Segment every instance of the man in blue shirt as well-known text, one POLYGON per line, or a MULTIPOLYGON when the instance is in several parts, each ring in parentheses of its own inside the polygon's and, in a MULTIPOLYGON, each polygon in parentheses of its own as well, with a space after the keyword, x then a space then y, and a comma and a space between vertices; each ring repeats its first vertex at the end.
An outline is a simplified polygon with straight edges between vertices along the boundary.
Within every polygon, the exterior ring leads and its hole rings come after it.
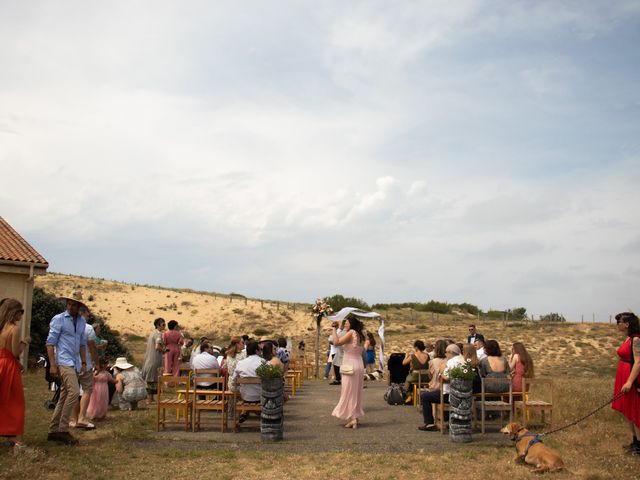
POLYGON ((66 311, 53 317, 50 323, 50 329, 46 342, 46 346, 50 364, 50 374, 60 379, 60 396, 52 417, 49 429, 48 440, 76 446, 79 441, 69 433, 69 423, 71 412, 78 401, 79 391, 78 374, 82 375, 87 371, 86 350, 85 321, 79 313, 79 309, 82 303, 72 298, 63 297, 66 301, 66 311))

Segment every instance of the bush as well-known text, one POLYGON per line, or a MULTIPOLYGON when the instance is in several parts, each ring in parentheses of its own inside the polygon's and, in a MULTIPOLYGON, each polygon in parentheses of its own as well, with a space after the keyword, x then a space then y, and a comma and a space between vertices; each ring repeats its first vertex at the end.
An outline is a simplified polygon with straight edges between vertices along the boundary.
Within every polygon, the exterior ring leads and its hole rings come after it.
POLYGON ((550 313, 540 317, 540 321, 543 322, 566 322, 566 320, 564 316, 558 313, 550 313))
POLYGON ((266 335, 270 333, 270 331, 264 328, 260 327, 259 327, 255 329, 254 328, 253 334, 258 337, 266 335))
POLYGON ((361 299, 352 297, 345 297, 339 294, 337 294, 330 297, 326 297, 325 300, 331 307, 334 312, 338 312, 340 310, 345 307, 352 307, 368 311, 372 308, 365 302, 361 299))

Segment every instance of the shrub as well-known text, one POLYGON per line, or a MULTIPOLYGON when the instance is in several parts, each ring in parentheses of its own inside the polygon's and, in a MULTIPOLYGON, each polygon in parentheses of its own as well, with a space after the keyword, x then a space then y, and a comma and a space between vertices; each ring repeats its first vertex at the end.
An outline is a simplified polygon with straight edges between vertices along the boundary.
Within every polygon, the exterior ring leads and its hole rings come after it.
POLYGON ((325 301, 330 305, 334 312, 338 311, 345 307, 352 307, 364 310, 371 310, 371 308, 366 302, 361 299, 352 297, 345 297, 339 294, 337 294, 330 297, 326 297, 325 301))
POLYGON ((550 313, 540 317, 540 321, 543 322, 566 322, 566 320, 564 316, 558 313, 550 313))
POLYGON ((270 331, 264 328, 260 327, 257 328, 253 330, 253 334, 258 337, 266 335, 270 333, 270 331))

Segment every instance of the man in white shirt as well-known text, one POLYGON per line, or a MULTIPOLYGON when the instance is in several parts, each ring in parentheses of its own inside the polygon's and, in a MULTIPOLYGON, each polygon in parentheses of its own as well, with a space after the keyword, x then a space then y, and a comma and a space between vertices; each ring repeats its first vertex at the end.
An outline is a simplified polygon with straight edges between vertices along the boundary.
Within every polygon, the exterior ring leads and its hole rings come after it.
MULTIPOLYGON (((254 341, 250 341, 246 346, 247 357, 239 361, 233 374, 230 380, 230 384, 235 390, 237 378, 257 377, 256 370, 259 366, 265 363, 264 359, 257 355, 258 343, 254 341)), ((261 384, 240 385, 240 392, 242 399, 246 402, 251 402, 255 403, 260 402, 261 394, 261 384)))
POLYGON ((485 352, 485 344, 483 336, 482 338, 476 338, 476 339, 474 343, 478 360, 481 361, 482 359, 487 357, 487 356, 485 352))
MULTIPOLYGON (((220 369, 218 361, 213 351, 213 347, 209 342, 205 341, 200 346, 200 353, 193 358, 192 366, 195 370, 208 369, 220 369)), ((198 388, 207 388, 213 386, 212 382, 200 381, 196 384, 198 388)), ((199 374, 196 376, 200 377, 213 376, 212 374, 199 374)))
MULTIPOLYGON (((434 423, 432 408, 432 404, 440 404, 440 390, 429 390, 421 393, 421 399, 423 407, 423 414, 424 424, 418 427, 419 430, 426 431, 434 431, 437 429, 434 423)), ((449 403, 449 387, 447 374, 449 369, 453 368, 458 365, 464 364, 466 359, 461 355, 460 348, 455 344, 449 344, 446 349, 446 356, 447 360, 446 367, 442 375, 443 381, 448 382, 443 384, 443 399, 444 403, 449 403)))

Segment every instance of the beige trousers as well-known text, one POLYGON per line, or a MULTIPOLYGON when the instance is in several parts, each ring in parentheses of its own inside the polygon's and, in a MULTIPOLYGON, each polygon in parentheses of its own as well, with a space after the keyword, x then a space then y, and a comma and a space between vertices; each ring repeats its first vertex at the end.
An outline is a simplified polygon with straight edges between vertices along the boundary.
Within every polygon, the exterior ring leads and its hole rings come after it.
POLYGON ((58 368, 61 383, 60 388, 60 396, 53 414, 49 428, 49 433, 60 432, 69 432, 69 422, 72 411, 78 401, 79 395, 79 389, 78 376, 74 367, 69 367, 59 366, 58 368))

